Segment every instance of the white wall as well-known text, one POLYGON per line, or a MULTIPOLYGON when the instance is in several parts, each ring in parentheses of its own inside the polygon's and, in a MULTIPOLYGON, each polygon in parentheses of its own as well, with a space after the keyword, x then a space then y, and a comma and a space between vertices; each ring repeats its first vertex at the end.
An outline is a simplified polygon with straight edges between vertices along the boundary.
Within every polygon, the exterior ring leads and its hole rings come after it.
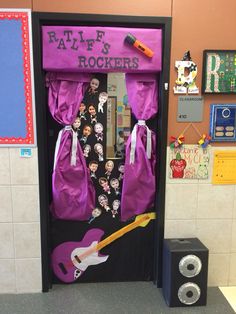
POLYGON ((40 231, 38 179, 38 165, 37 148, 32 148, 32 158, 20 158, 20 148, 0 148, 0 293, 14 293, 37 292, 42 291, 41 276, 41 252, 40 231))
MULTIPOLYGON (((165 238, 188 237, 197 237, 209 248, 209 269, 208 284, 211 286, 219 286, 236 285, 236 191, 236 185, 211 185, 211 172, 208 180, 169 179, 167 176, 166 193, 165 233, 165 238)), ((212 163, 214 150, 235 150, 235 147, 212 147, 211 152, 211 164, 210 169, 212 169, 212 163)), ((169 152, 169 147, 167 150, 167 157, 169 152)), ((167 168, 169 167, 167 162, 167 168)))

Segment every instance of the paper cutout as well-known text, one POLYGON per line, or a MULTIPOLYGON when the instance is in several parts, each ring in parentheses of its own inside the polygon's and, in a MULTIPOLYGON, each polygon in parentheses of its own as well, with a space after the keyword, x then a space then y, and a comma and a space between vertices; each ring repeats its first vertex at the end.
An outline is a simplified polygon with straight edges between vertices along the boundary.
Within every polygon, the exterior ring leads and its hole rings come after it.
POLYGON ((98 162, 96 161, 91 161, 89 164, 90 174, 91 178, 97 179, 96 172, 98 168, 98 162))
POLYGON ((95 207, 92 211, 92 215, 89 220, 88 223, 90 223, 102 214, 102 210, 101 209, 96 207, 96 209, 95 207))
POLYGON ((205 148, 209 145, 211 138, 209 135, 205 134, 204 133, 198 142, 199 145, 203 148, 205 148))
POLYGON ((156 219, 156 214, 153 212, 137 216, 135 221, 117 231, 104 239, 100 241, 100 240, 104 234, 103 230, 96 228, 88 230, 80 242, 65 242, 60 244, 53 250, 51 259, 52 263, 52 268, 55 275, 61 280, 68 283, 74 281, 80 277, 86 270, 90 266, 94 266, 104 262, 108 259, 108 255, 105 256, 98 252, 108 245, 128 232, 138 227, 145 227, 151 220, 156 219))
POLYGON ((181 133, 181 135, 177 137, 171 136, 170 141, 171 141, 170 146, 170 148, 174 148, 181 147, 181 146, 184 142, 184 137, 181 133))
POLYGON ((199 90, 195 83, 196 78, 197 74, 197 65, 192 61, 191 60, 190 53, 189 51, 185 53, 183 58, 182 61, 177 61, 175 62, 175 66, 177 69, 178 73, 178 77, 176 81, 175 80, 176 85, 174 88, 174 93, 177 94, 198 94, 199 90), (185 71, 187 71, 189 75, 185 75, 185 71))
POLYGON ((152 58, 154 54, 154 52, 148 47, 140 41, 133 35, 129 33, 125 38, 125 43, 126 43, 136 48, 137 49, 145 55, 150 58, 152 58))
POLYGON ((176 179, 207 179, 209 174, 209 159, 210 161, 209 146, 204 149, 196 145, 184 145, 176 149, 169 149, 169 178, 176 179))

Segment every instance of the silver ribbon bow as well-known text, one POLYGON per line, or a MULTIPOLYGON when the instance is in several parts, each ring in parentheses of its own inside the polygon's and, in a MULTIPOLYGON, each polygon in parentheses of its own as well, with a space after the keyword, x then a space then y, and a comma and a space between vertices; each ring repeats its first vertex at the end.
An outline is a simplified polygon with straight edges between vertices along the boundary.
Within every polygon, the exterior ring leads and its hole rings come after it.
POLYGON ((138 121, 135 125, 131 134, 131 141, 130 160, 130 164, 134 164, 135 160, 135 156, 137 137, 137 127, 139 126, 143 126, 146 128, 147 134, 146 152, 148 159, 151 159, 152 144, 151 139, 151 131, 146 124, 145 120, 138 120, 138 121))
POLYGON ((75 166, 76 164, 77 148, 78 142, 77 132, 75 132, 71 126, 66 126, 59 132, 58 136, 55 149, 54 160, 54 165, 53 169, 55 170, 57 159, 57 157, 61 141, 61 138, 64 131, 72 131, 72 140, 71 153, 71 157, 70 164, 71 166, 75 166))

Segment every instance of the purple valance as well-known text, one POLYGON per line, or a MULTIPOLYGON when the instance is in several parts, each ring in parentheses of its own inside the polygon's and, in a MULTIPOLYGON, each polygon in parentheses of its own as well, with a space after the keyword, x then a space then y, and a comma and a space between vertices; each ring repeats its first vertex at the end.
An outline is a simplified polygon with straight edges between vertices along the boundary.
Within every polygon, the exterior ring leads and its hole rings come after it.
POLYGON ((132 72, 136 73, 145 72, 157 72, 161 71, 162 49, 162 30, 158 29, 109 27, 103 27, 99 26, 93 27, 83 26, 42 26, 43 40, 43 68, 48 71, 91 72, 132 72), (148 56, 141 52, 144 49, 153 51, 153 56, 148 56), (125 40, 131 33, 131 40, 125 40), (133 39, 136 39, 133 44, 133 39))

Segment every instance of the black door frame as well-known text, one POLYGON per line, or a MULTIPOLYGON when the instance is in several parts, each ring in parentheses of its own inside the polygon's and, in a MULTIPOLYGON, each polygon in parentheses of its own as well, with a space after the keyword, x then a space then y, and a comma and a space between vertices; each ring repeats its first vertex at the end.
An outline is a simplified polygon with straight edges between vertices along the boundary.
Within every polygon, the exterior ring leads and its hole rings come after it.
POLYGON ((76 25, 126 27, 151 28, 158 28, 162 29, 162 46, 163 50, 162 71, 160 78, 159 91, 159 105, 157 121, 157 173, 157 194, 155 207, 157 214, 155 236, 155 241, 154 282, 158 287, 162 287, 162 253, 164 233, 165 200, 166 166, 167 129, 168 117, 168 106, 170 59, 171 27, 171 17, 161 17, 109 15, 79 14, 63 13, 32 12, 32 18, 34 65, 36 114, 37 128, 38 155, 39 175, 40 207, 41 235, 42 282, 42 291, 47 292, 51 287, 50 252, 50 235, 49 204, 49 185, 51 179, 48 170, 48 160, 47 149, 48 145, 46 125, 47 125, 46 105, 47 101, 45 87, 45 73, 42 69, 42 48, 41 27, 44 25, 76 25))

